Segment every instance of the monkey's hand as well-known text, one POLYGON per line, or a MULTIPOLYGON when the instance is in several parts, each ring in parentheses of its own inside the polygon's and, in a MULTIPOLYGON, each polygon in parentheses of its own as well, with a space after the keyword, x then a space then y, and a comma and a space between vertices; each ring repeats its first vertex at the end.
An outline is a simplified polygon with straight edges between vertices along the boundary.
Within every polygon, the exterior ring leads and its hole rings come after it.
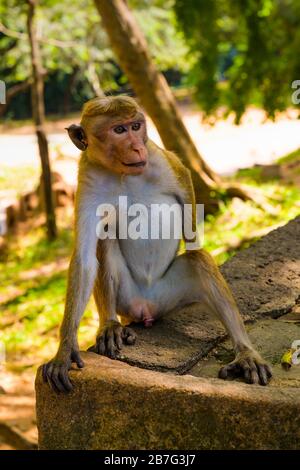
POLYGON ((73 390, 73 386, 69 378, 68 372, 71 368, 72 362, 76 363, 78 368, 84 368, 84 363, 81 358, 78 350, 73 349, 68 352, 58 352, 56 356, 52 360, 47 363, 43 365, 42 372, 44 382, 47 382, 53 390, 57 393, 67 393, 73 390))
POLYGON ((96 339, 96 344, 87 350, 98 354, 107 356, 113 359, 117 357, 122 347, 123 343, 130 345, 134 344, 136 339, 136 335, 134 331, 130 328, 122 326, 119 322, 113 320, 106 323, 105 325, 99 332, 96 339))
POLYGON ((235 359, 227 365, 221 368, 219 372, 219 378, 225 379, 230 378, 243 377, 246 383, 253 384, 267 385, 269 380, 272 376, 272 372, 270 367, 261 357, 255 350, 250 349, 246 349, 238 353, 235 359))

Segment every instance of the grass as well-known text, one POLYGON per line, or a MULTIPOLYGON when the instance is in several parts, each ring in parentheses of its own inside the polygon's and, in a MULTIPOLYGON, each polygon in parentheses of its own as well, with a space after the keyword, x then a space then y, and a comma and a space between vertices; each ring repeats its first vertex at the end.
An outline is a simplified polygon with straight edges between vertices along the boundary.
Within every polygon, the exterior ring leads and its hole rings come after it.
MULTIPOLYGON (((0 267, 0 298, 2 302, 0 309, 0 341, 5 342, 7 357, 7 367, 18 372, 26 367, 34 368, 54 355, 58 344, 58 329, 63 315, 66 286, 67 265, 71 253, 73 237, 72 226, 72 215, 59 212, 58 224, 60 228, 58 240, 50 244, 46 241, 43 227, 32 228, 17 236, 8 239, 8 250, 2 256, 0 267)), ((234 180, 260 190, 268 201, 270 210, 266 211, 251 201, 246 202, 236 199, 222 202, 218 213, 207 217, 205 224, 205 248, 214 254, 217 261, 220 265, 235 254, 238 249, 244 248, 257 239, 260 230, 272 228, 285 223, 300 214, 300 193, 292 178, 287 182, 281 179, 265 180, 260 169, 255 167, 250 169, 240 171, 235 175, 234 180), (254 235, 249 241, 249 233, 254 235)), ((92 344, 98 324, 96 310, 92 299, 86 310, 79 332, 79 342, 83 349, 92 344)), ((300 150, 279 160, 280 165, 292 164, 296 174, 299 170, 300 150)), ((21 173, 17 169, 15 176, 12 169, 11 173, 7 172, 5 178, 1 175, 1 185, 8 187, 21 178, 21 173)), ((28 173, 34 179, 34 173, 28 173)))
MULTIPOLYGON (((262 170, 260 166, 247 169, 243 169, 237 172, 232 179, 236 182, 246 185, 254 189, 258 189, 265 197, 270 207, 269 212, 263 209, 253 202, 250 201, 244 202, 239 199, 234 199, 222 202, 219 212, 214 215, 209 215, 205 223, 205 233, 204 248, 213 253, 222 252, 214 257, 219 264, 222 264, 235 254, 238 250, 229 248, 233 245, 238 245, 241 241, 245 239, 245 243, 241 243, 241 248, 246 248, 259 237, 254 236, 249 242, 247 239, 251 233, 255 234, 264 229, 286 223, 300 214, 300 190, 296 183, 293 183, 293 176, 290 175, 288 182, 277 178, 271 179, 267 179, 262 176, 262 170), (227 248, 224 252, 221 250, 227 248)), ((297 177, 300 166, 300 148, 298 150, 278 160, 277 164, 283 167, 285 164, 294 164, 293 173, 297 177)))
POLYGON ((38 168, 29 166, 12 167, 1 164, 0 173, 0 191, 8 191, 12 194, 18 196, 26 192, 31 190, 37 186, 39 182, 39 178, 40 172, 38 168))

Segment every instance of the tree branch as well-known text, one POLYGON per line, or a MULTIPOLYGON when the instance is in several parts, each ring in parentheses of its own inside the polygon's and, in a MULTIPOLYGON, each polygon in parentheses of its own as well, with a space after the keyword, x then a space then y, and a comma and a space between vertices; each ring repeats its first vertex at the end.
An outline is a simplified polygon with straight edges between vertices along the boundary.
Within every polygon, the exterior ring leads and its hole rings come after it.
MULTIPOLYGON (((54 39, 44 39, 40 37, 36 39, 39 41, 39 42, 61 48, 77 47, 78 45, 78 41, 62 41, 54 39)), ((0 32, 1 32, 7 36, 17 39, 27 40, 28 38, 27 34, 22 32, 14 31, 8 28, 0 22, 0 32)))

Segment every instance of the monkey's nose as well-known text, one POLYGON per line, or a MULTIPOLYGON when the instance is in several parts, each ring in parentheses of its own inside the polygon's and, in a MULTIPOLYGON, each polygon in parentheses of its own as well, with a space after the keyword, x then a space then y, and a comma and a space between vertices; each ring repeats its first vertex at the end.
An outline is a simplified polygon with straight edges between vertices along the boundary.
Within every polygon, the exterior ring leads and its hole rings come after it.
POLYGON ((146 153, 144 147, 138 146, 132 146, 132 150, 138 155, 141 161, 145 161, 146 159, 146 153))

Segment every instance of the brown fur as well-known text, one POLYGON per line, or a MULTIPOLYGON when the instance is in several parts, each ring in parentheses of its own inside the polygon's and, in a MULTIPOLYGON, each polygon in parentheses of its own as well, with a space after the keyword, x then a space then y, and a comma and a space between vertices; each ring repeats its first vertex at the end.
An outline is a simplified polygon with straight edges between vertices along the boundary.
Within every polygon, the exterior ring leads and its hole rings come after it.
POLYGON ((119 96, 93 99, 84 105, 80 127, 75 124, 69 127, 69 134, 76 146, 84 150, 80 162, 76 200, 75 233, 75 246, 69 269, 67 296, 59 349, 55 357, 43 367, 43 377, 56 392, 67 392, 73 389, 68 374, 72 361, 83 368, 77 341, 77 332, 80 320, 92 291, 99 311, 100 324, 95 345, 90 350, 116 358, 123 343, 134 344, 136 334, 129 328, 123 326, 128 320, 143 321, 145 326, 150 326, 156 318, 174 308, 195 301, 204 301, 209 310, 215 313, 225 326, 232 340, 236 354, 235 360, 221 369, 219 376, 224 378, 241 374, 248 383, 259 383, 266 385, 271 375, 270 368, 252 347, 230 289, 210 255, 201 248, 178 255, 178 240, 169 240, 166 246, 161 239, 159 245, 151 246, 153 256, 157 255, 155 263, 149 264, 147 248, 134 240, 126 241, 125 251, 120 249, 120 240, 98 240, 96 236, 96 208, 100 201, 115 200, 122 187, 122 181, 128 176, 124 186, 138 200, 144 198, 148 204, 157 199, 169 202, 179 200, 181 205, 192 204, 192 228, 196 229, 196 213, 195 196, 190 172, 172 152, 161 149, 147 139, 145 120, 137 103, 130 97, 119 96), (118 322, 118 315, 122 316, 122 325, 118 322), (120 132, 113 126, 122 126, 120 132))

